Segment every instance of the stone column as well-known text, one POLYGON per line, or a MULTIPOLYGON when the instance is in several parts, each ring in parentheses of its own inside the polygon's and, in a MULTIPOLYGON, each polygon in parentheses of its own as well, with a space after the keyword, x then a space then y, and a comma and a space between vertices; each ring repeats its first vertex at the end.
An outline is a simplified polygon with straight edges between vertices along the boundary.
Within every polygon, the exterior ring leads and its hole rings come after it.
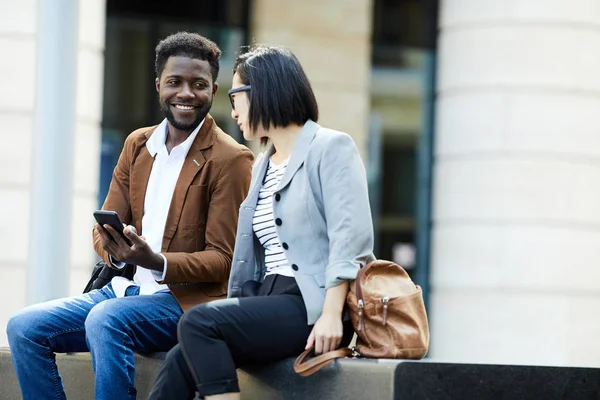
POLYGON ((0 87, 0 139, 2 143, 0 147, 0 222, 0 276, 0 305, 0 346, 6 345, 5 326, 10 315, 25 305, 26 291, 26 273, 29 226, 29 201, 35 82, 36 24, 36 0, 26 0, 15 2, 8 0, 0 0, 0 45, 3 55, 0 59, 0 67, 4 82, 0 87))
POLYGON ((251 4, 250 42, 284 46, 291 49, 301 62, 310 80, 319 104, 320 116, 319 123, 326 127, 346 132, 354 138, 363 156, 365 156, 370 106, 370 94, 369 89, 371 62, 371 44, 372 0, 330 0, 326 1, 312 0, 301 1, 283 0, 253 0, 251 4))
POLYGON ((600 366, 600 269, 598 262, 600 233, 600 3, 594 0, 444 0, 441 6, 433 222, 431 323, 432 337, 431 357, 451 361, 600 366))
POLYGON ((74 184, 72 220, 71 232, 72 231, 70 259, 71 264, 70 295, 80 294, 90 275, 94 261, 97 257, 92 246, 92 228, 95 222, 92 212, 98 208, 98 196, 102 130, 101 130, 104 83, 104 56, 105 38, 106 0, 79 0, 79 39, 76 119, 74 165, 74 184))
MULTIPOLYGON (((30 208, 33 137, 33 120, 35 113, 37 29, 38 1, 26 0, 15 2, 8 0, 0 0, 0 46, 4 56, 0 58, 0 67, 5 82, 0 86, 0 138, 3 144, 0 148, 0 242, 0 273, 4 278, 0 280, 0 336, 0 346, 6 345, 5 328, 9 316, 26 305, 26 277, 30 235, 30 208)), ((79 28, 77 77, 77 99, 74 163, 74 190, 72 195, 71 250, 62 260, 48 260, 48 268, 52 268, 52 263, 63 262, 70 264, 70 291, 64 295, 80 293, 86 279, 89 275, 94 258, 91 243, 92 212, 96 207, 100 150, 100 128, 103 88, 103 61, 105 10, 105 0, 79 1, 79 28)))

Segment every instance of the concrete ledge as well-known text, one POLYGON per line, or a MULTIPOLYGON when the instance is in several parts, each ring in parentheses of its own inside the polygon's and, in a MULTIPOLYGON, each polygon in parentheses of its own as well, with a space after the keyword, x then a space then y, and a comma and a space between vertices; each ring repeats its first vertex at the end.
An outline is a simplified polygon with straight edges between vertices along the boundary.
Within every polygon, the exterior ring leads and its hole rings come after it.
POLYGON ((527 366, 472 364, 462 364, 423 362, 413 363, 407 362, 399 364, 395 372, 394 386, 395 390, 394 399, 400 400, 411 399, 445 400, 450 399, 510 400, 583 400, 600 399, 600 369, 594 368, 527 366))
MULTIPOLYGON (((60 373, 63 379, 66 395, 69 400, 94 400, 94 376, 91 361, 91 355, 87 353, 78 353, 73 355, 57 354, 56 358, 60 373)), ((164 357, 164 353, 158 353, 152 356, 136 355, 136 384, 139 399, 147 398, 164 357)), ((20 392, 9 349, 0 347, 0 400, 14 400, 22 398, 20 392)))
MULTIPOLYGON (((294 373, 293 368, 294 358, 290 358, 269 366, 245 368, 238 371, 243 400, 331 399, 370 399, 393 400, 393 382, 395 370, 399 360, 339 360, 310 377, 302 377, 294 373)), ((62 376, 68 400, 93 400, 94 377, 91 365, 90 353, 79 353, 73 355, 57 354, 56 359, 62 376)), ((151 355, 136 355, 136 386, 138 393, 138 399, 146 399, 149 394, 164 357, 164 352, 151 355)), ((21 397, 8 348, 0 349, 0 400, 15 400, 21 397)))
MULTIPOLYGON (((437 363, 428 361, 370 360, 342 359, 308 377, 301 377, 293 372, 291 358, 269 366, 246 368, 238 370, 243 400, 334 400, 338 399, 349 400, 357 399, 366 400, 445 400, 460 399, 499 400, 515 399, 524 400, 549 400, 558 399, 579 400, 600 399, 600 369, 590 368, 437 363)), ((89 353, 56 356, 69 400, 93 400, 94 380, 89 353)), ((136 355, 138 400, 147 398, 164 357, 163 352, 150 356, 136 355)), ((13 400, 21 398, 8 349, 0 349, 0 400, 13 400)))
POLYGON ((245 368, 238 371, 243 400, 288 400, 315 399, 332 400, 339 399, 350 400, 355 399, 394 400, 394 373, 401 361, 395 360, 340 359, 316 373, 307 377, 301 377, 293 371, 293 357, 272 365, 253 368, 245 368))

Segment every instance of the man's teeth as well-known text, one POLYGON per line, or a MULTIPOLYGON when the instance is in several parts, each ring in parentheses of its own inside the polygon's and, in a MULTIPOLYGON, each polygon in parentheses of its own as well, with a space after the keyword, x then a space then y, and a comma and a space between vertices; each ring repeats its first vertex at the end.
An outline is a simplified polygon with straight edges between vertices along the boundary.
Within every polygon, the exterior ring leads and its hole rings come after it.
POLYGON ((183 110, 193 110, 194 108, 193 106, 181 105, 175 105, 176 108, 183 110))

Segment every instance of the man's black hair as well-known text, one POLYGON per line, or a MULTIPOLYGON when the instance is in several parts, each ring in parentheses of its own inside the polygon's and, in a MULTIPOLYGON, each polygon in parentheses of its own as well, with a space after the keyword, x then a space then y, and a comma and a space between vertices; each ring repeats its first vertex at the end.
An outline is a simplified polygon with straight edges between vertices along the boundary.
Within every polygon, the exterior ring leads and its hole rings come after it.
POLYGON ((217 80, 219 69, 219 60, 221 55, 221 51, 215 43, 199 34, 186 32, 180 32, 171 35, 159 42, 156 48, 155 71, 159 79, 170 56, 180 56, 207 61, 210 65, 213 82, 217 80))
MULTIPOLYGON (((248 120, 250 128, 254 130, 260 125, 265 129, 285 127, 292 123, 302 126, 309 119, 317 122, 319 113, 317 102, 309 81, 299 61, 291 51, 284 48, 269 46, 255 46, 238 56, 234 65, 234 73, 238 73, 241 81, 246 85, 250 85, 249 98, 250 103, 248 120)), ((268 139, 262 138, 261 143, 265 144, 268 139)))

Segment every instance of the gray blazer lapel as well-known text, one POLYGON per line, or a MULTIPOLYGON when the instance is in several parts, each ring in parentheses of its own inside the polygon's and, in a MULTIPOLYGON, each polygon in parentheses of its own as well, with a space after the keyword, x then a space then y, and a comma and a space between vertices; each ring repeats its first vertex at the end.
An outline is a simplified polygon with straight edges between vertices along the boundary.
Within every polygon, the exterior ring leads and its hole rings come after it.
POLYGON ((279 191, 285 188, 290 182, 297 171, 303 164, 310 148, 310 146, 320 126, 312 120, 308 120, 303 127, 300 133, 281 181, 278 190, 279 191))
POLYGON ((238 226, 232 266, 228 287, 228 297, 239 297, 241 294, 241 287, 245 281, 254 280, 259 281, 261 276, 260 271, 261 266, 256 264, 255 242, 252 222, 258 199, 258 195, 260 190, 273 149, 271 148, 266 152, 257 156, 253 169, 249 192, 246 198, 241 204, 238 221, 238 226))
POLYGON ((252 178, 248 194, 247 199, 244 203, 251 204, 254 209, 258 198, 258 194, 263 182, 269 162, 269 160, 274 150, 272 145, 266 152, 258 156, 259 157, 256 161, 252 173, 252 178))

